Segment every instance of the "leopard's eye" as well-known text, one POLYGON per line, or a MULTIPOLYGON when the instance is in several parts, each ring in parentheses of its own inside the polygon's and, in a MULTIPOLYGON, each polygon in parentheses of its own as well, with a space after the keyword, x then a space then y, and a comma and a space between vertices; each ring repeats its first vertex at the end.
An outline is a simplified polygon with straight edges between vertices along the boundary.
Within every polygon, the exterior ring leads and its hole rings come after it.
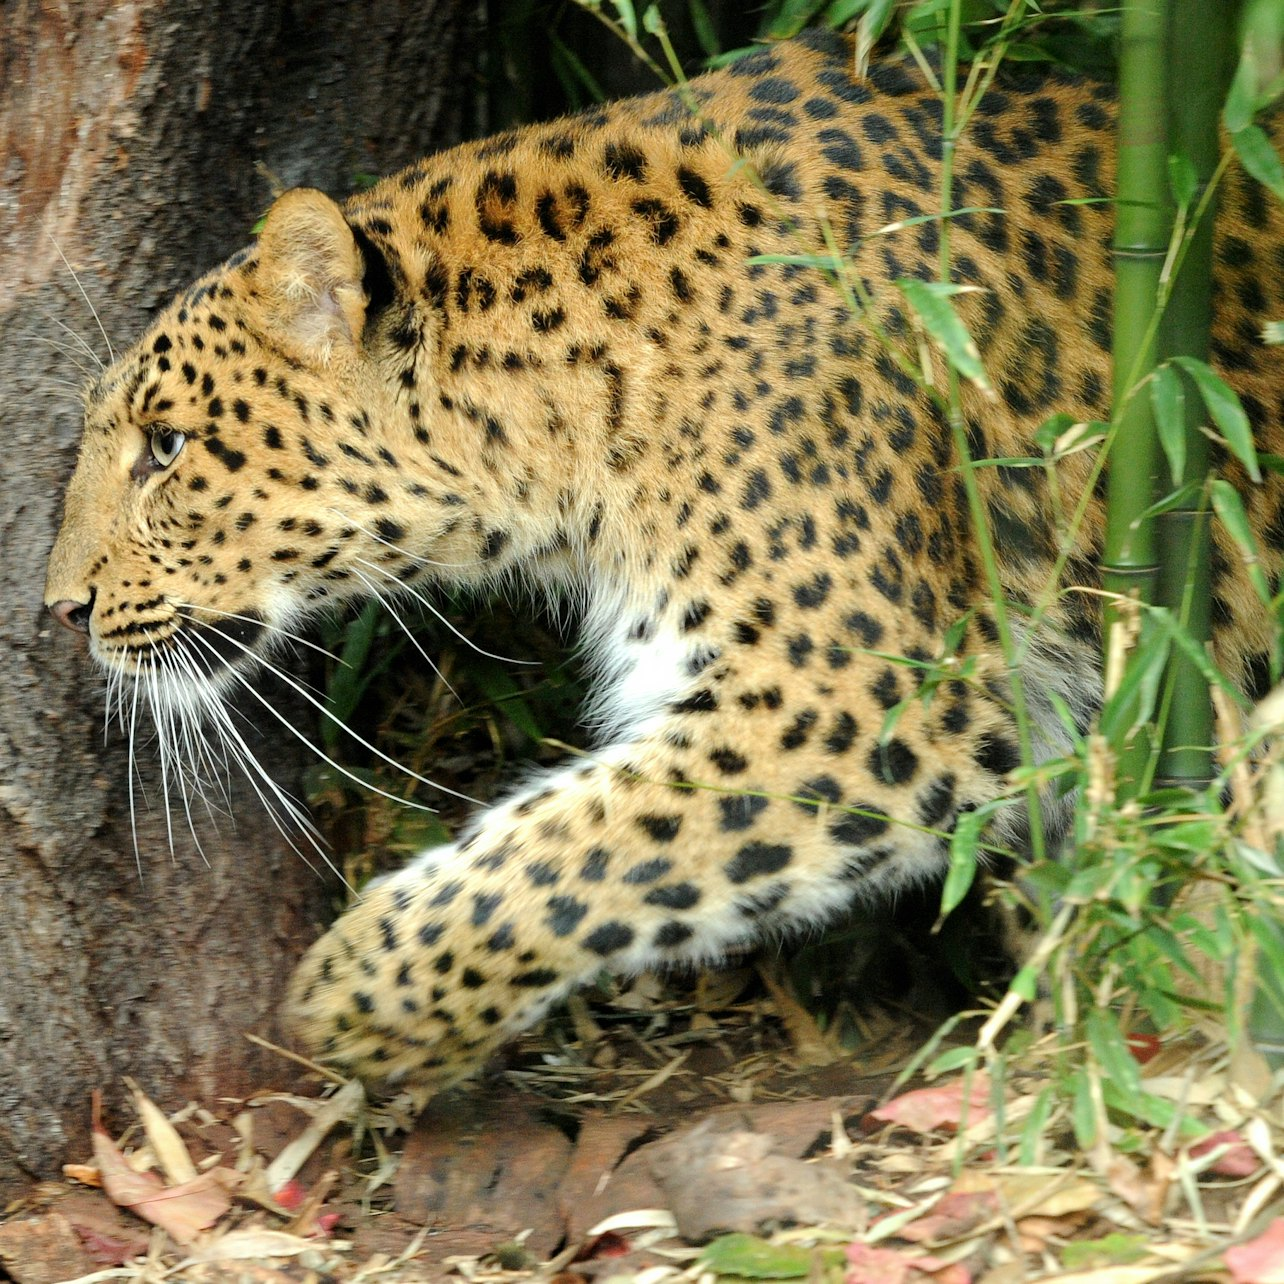
POLYGON ((150 448, 152 457, 156 464, 163 468, 172 464, 183 448, 185 441, 185 435, 169 427, 161 427, 152 431, 150 438, 150 448))

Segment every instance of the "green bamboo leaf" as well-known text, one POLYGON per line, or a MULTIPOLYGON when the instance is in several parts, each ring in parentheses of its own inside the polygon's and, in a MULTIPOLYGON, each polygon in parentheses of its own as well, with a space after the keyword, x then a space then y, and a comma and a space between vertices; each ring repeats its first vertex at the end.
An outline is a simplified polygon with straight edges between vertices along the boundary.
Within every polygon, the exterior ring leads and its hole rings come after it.
POLYGON ((1066 1244, 1062 1251, 1061 1264, 1065 1270, 1097 1268, 1112 1265, 1127 1265, 1140 1261, 1149 1254, 1151 1241, 1149 1236, 1116 1232, 1112 1232, 1096 1239, 1075 1241, 1066 1244))
POLYGON ((486 663, 478 663, 473 671, 474 680, 489 703, 499 709, 534 743, 540 743, 544 737, 544 733, 525 698, 525 693, 508 672, 499 666, 486 663))
POLYGON ((1250 580, 1261 601, 1269 606, 1272 600, 1271 589, 1260 562, 1255 538, 1241 497, 1232 485, 1223 479, 1215 479, 1211 485, 1211 500, 1215 511, 1241 552, 1250 580))
POLYGON ((1022 1128, 1017 1162, 1023 1167, 1029 1168, 1035 1164, 1043 1152, 1045 1135, 1056 1101, 1054 1086, 1046 1083, 1038 1094, 1031 1112, 1022 1128))
POLYGON ((563 93, 572 103, 583 103, 585 93, 592 102, 602 102, 606 96, 601 85, 574 51, 554 34, 549 33, 550 47, 554 72, 563 93))
POLYGON ((1173 491, 1139 514, 1137 521, 1144 521, 1169 511, 1187 506, 1189 501, 1200 492, 1201 488, 1198 484, 1192 482, 1173 491))
POLYGON ((1209 412, 1230 449, 1244 466, 1254 482, 1261 482, 1261 474, 1249 421, 1236 393, 1204 362, 1190 356, 1180 356, 1174 360, 1194 381, 1209 412))
POLYGON ((896 0, 831 0, 823 15, 823 22, 830 27, 839 27, 861 14, 863 24, 868 24, 870 38, 876 40, 882 35, 894 9, 896 0))
POLYGON ((988 816, 982 816, 980 810, 975 810, 959 816, 950 839, 950 851, 948 872, 942 892, 940 913, 943 918, 953 911, 964 899, 974 882, 978 866, 978 849, 981 833, 988 816))
POLYGON ((879 227, 868 233, 869 237, 893 234, 909 228, 927 223, 938 223, 946 220, 977 213, 1003 215, 1007 213, 1003 208, 987 206, 969 206, 959 208, 946 212, 935 212, 899 219, 879 227))
POLYGON ((325 748, 333 750, 341 740, 340 724, 350 725, 359 702, 377 671, 369 666, 369 657, 384 613, 381 604, 372 600, 344 626, 338 665, 331 675, 327 687, 327 708, 334 717, 322 719, 321 736, 325 748))
POLYGON ((767 29, 766 36, 772 39, 787 39, 794 36, 812 21, 825 6, 826 0, 785 0, 767 29))
POLYGON ((977 1048, 972 1043, 965 1046, 948 1048, 931 1061, 926 1068, 926 1073, 929 1079, 944 1074, 975 1067, 978 1056, 977 1048))
POLYGON ((1256 78, 1252 60, 1246 50, 1236 68, 1223 110, 1223 121, 1228 132, 1232 137, 1250 125, 1255 111, 1254 88, 1256 78))
POLYGON ((1071 1119, 1076 1140, 1081 1151, 1090 1151, 1096 1138, 1096 1115, 1088 1076, 1086 1070, 1080 1069, 1071 1076, 1071 1119))
POLYGON ((706 57, 711 58, 720 53, 720 45, 714 23, 704 0, 688 0, 688 10, 695 35, 706 57))
POLYGON ((971 467, 977 470, 1001 467, 1014 469, 1037 468, 1047 468, 1049 461, 1043 457, 989 457, 972 461, 971 467))
POLYGON ((1146 1091, 1127 1091, 1108 1078, 1102 1081, 1103 1099, 1110 1110, 1139 1120, 1157 1128, 1167 1128, 1179 1121, 1183 1137, 1207 1130, 1188 1116, 1180 1115, 1174 1104, 1146 1091))
POLYGON ((837 272, 845 266, 845 260, 838 256, 799 254, 763 254, 751 256, 746 260, 750 265, 766 264, 811 267, 824 271, 837 272))
POLYGON ((1158 435, 1167 460, 1174 485, 1179 485, 1184 474, 1187 444, 1184 411, 1184 395, 1180 378, 1170 366, 1164 365, 1154 371, 1150 385, 1150 397, 1158 435))
POLYGON ((1284 165, 1269 138, 1260 127, 1250 124, 1231 135, 1231 141, 1244 168, 1249 174, 1271 190, 1279 199, 1284 200, 1284 165))
POLYGON ((1035 431, 1034 440, 1045 455, 1051 455, 1060 439, 1076 422, 1075 416, 1060 411, 1044 421, 1035 431))
POLYGON ((1199 182, 1195 167, 1185 155, 1175 154, 1168 157, 1170 187, 1175 203, 1180 207, 1188 207, 1193 204, 1198 192, 1199 182))
POLYGON ((1139 1093, 1142 1089, 1139 1064, 1128 1048, 1113 1013, 1099 1009, 1088 1012, 1086 1019, 1086 1029, 1089 1045, 1097 1062, 1114 1084, 1128 1093, 1139 1093))
POLYGON ((1074 712, 1066 700, 1054 690, 1048 689, 1046 695, 1070 744, 1077 747, 1082 743, 1083 737, 1078 727, 1078 722, 1074 712))
POLYGON ((788 1279, 807 1277, 813 1269, 813 1250, 796 1245, 774 1245, 758 1237, 743 1233, 734 1233, 719 1237, 706 1246, 700 1256, 700 1266, 717 1274, 752 1279, 788 1279))
POLYGON ((1130 657, 1123 680, 1103 708, 1100 721, 1101 730, 1111 744, 1118 747, 1133 735, 1139 727, 1153 718, 1157 695, 1171 651, 1171 638, 1161 630, 1153 630, 1150 636, 1143 635, 1142 641, 1130 657))
POLYGON ((950 300, 950 296, 961 292, 967 287, 941 282, 927 282, 911 279, 900 279, 895 282, 932 337, 941 346, 950 362, 960 374, 987 392, 991 390, 976 345, 950 300))
POLYGON ((612 0, 619 23, 632 41, 636 42, 638 35, 638 23, 635 9, 632 0, 612 0))
POLYGON ((1008 988, 1026 1002, 1033 1002, 1038 992, 1040 980, 1040 970, 1026 965, 1020 969, 1013 978, 1008 988))
MULTIPOLYGON (((1235 703, 1243 705, 1244 701, 1243 693, 1210 659, 1205 645, 1194 637, 1167 609, 1153 610, 1153 616, 1159 620, 1173 642, 1210 686, 1217 686, 1235 703)), ((1189 791, 1182 791, 1183 807, 1189 807, 1189 791)), ((1170 834, 1171 830, 1165 829, 1165 834, 1170 834)))

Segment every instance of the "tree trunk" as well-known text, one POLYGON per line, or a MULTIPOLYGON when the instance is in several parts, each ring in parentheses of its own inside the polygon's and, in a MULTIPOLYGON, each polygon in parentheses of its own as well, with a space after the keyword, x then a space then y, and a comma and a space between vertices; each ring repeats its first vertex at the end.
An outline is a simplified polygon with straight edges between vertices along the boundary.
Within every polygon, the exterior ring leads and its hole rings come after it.
MULTIPOLYGON (((77 639, 54 627, 41 606, 44 569, 80 430, 76 388, 111 344, 123 348, 173 290, 244 243, 277 185, 311 184, 337 194, 472 130, 467 72, 477 41, 462 0, 368 0, 360 5, 313 0, 267 5, 258 0, 89 0, 75 4, 17 0, 0 11, 0 418, 8 445, 1 474, 0 647, 0 1204, 31 1175, 47 1177, 85 1148, 90 1089, 116 1094, 126 1073, 167 1106, 284 1081, 289 1068, 243 1039, 246 1029, 269 1033, 288 970, 321 919, 328 890, 275 830, 243 781, 231 785, 232 822, 199 828, 205 860, 183 825, 175 825, 172 857, 151 752, 142 745, 135 856, 126 747, 117 733, 102 734, 103 687, 77 639)), ((288 788, 297 781, 302 751, 282 730, 266 728, 257 752, 288 788)), ((306 730, 307 712, 285 707, 306 730)))

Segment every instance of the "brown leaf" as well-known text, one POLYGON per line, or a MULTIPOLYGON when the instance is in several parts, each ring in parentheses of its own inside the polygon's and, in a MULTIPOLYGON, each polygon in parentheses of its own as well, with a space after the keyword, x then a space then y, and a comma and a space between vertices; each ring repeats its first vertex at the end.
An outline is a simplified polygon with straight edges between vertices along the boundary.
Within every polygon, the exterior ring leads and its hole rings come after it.
POLYGON ((1210 1134, 1191 1146, 1188 1152, 1193 1159, 1224 1146, 1229 1148, 1225 1152, 1204 1171, 1230 1178, 1245 1178, 1251 1176, 1261 1168, 1263 1162, 1236 1130, 1222 1130, 1210 1134))
POLYGON ((1104 1174, 1111 1190, 1149 1224, 1158 1225, 1162 1219, 1164 1205, 1170 1184, 1168 1174, 1156 1170, 1147 1176, 1134 1161, 1116 1153, 1110 1159, 1104 1174))
POLYGON ((231 1198, 224 1183, 227 1179, 226 1171, 215 1169, 179 1186, 165 1187, 158 1176, 150 1172, 136 1173, 101 1124, 99 1095, 94 1093, 91 1137, 93 1155, 102 1179, 103 1188, 112 1202, 161 1227, 179 1244, 187 1244, 231 1208, 231 1198))
POLYGON ((996 1191, 983 1191, 955 1191, 944 1196, 929 1213, 897 1231, 897 1237, 915 1243, 948 1241, 962 1238, 1000 1213, 1000 1202, 996 1191))
POLYGON ((892 1123, 918 1133, 926 1133, 941 1129, 955 1131, 963 1123, 969 1126, 990 1115, 988 1080, 983 1075, 972 1076, 970 1092, 966 1090, 967 1080, 962 1077, 934 1087, 916 1090, 902 1094, 867 1115, 865 1119, 879 1123, 892 1123))
POLYGON ((895 1250, 853 1242, 846 1250, 849 1266, 843 1284, 970 1284, 972 1274, 960 1263, 948 1264, 928 1255, 902 1253, 895 1250))

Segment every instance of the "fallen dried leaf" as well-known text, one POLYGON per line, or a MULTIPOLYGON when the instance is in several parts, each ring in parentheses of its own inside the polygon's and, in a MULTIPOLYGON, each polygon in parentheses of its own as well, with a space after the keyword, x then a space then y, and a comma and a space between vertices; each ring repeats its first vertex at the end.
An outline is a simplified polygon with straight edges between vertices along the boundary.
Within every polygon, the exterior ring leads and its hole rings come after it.
POLYGON ((1262 1235, 1246 1243, 1228 1249, 1224 1255, 1225 1263, 1235 1284, 1284 1284, 1284 1218, 1275 1218, 1262 1235))
POLYGON ((933 1242, 938 1243, 962 1238, 999 1214, 1001 1201, 995 1190, 952 1191, 942 1198, 927 1215, 902 1227, 897 1233, 897 1237, 915 1243, 933 1242))
POLYGON ((149 1142, 165 1177, 172 1186, 179 1186, 196 1180, 198 1172, 178 1132, 165 1115, 132 1081, 129 1085, 133 1095, 135 1107, 149 1142))
POLYGON ((1112 1192, 1130 1206, 1143 1220, 1152 1225, 1157 1225, 1162 1221, 1163 1210, 1170 1184, 1167 1174, 1158 1170, 1146 1175, 1136 1163, 1125 1156, 1115 1153, 1110 1159, 1104 1174, 1112 1192))
POLYGON ((291 1257, 316 1248, 315 1241, 273 1230, 251 1228, 229 1232, 215 1238, 190 1253, 183 1265, 265 1257, 291 1257))
POLYGON ((876 1124, 891 1123, 918 1133, 926 1133, 941 1129, 956 1130, 964 1124, 970 1125, 992 1114, 989 1102, 989 1083, 982 1075, 972 1076, 970 1087, 964 1076, 936 1087, 914 1090, 894 1098, 883 1106, 869 1112, 865 1119, 876 1124))
POLYGON ((1056 1218, 1092 1209, 1102 1198, 1101 1187, 1092 1180, 1052 1170, 1039 1172, 1007 1172, 996 1174, 965 1171, 954 1184, 953 1191, 958 1192, 995 1190, 999 1195, 1007 1212, 1016 1217, 1038 1216, 1056 1218))
POLYGON ((1059 1217, 1033 1216, 1020 1218, 1016 1223, 1019 1241, 1023 1250, 1028 1253, 1042 1253, 1055 1243, 1063 1243, 1085 1224, 1088 1215, 1082 1212, 1059 1217))
POLYGON ((1262 1161, 1238 1132, 1233 1130, 1222 1130, 1210 1134, 1192 1145, 1188 1152, 1192 1158, 1198 1158, 1219 1148, 1226 1147, 1225 1153, 1212 1162, 1204 1171, 1231 1178, 1246 1178, 1257 1172, 1262 1166, 1262 1161))
POLYGON ((276 1156, 266 1171, 265 1178, 269 1190, 278 1191, 290 1178, 294 1177, 331 1129, 341 1122, 354 1119, 365 1105, 365 1093, 361 1084, 355 1080, 346 1084, 332 1096, 320 1104, 308 1126, 276 1156))
POLYGON ((947 1263, 928 1255, 912 1255, 859 1243, 848 1245, 846 1252, 849 1268, 845 1276, 845 1284, 912 1284, 923 1281, 931 1281, 935 1284, 970 1284, 972 1274, 960 1263, 947 1263))
POLYGON ((84 1225, 73 1219, 71 1224, 85 1249, 97 1262, 105 1266, 120 1266, 132 1258, 145 1254, 148 1246, 147 1232, 140 1233, 138 1237, 131 1239, 119 1237, 96 1227, 84 1225))
POLYGON ((1155 1058, 1162 1049, 1162 1042, 1156 1034, 1133 1032, 1126 1037, 1126 1045, 1134 1058, 1140 1065, 1145 1065, 1155 1058))
POLYGON ((104 1190, 112 1202, 161 1227, 179 1244, 189 1244, 200 1231, 209 1227, 230 1209, 232 1201, 225 1182, 239 1178, 228 1170, 215 1169, 181 1185, 166 1187, 155 1173, 136 1173, 101 1124, 101 1097, 95 1092, 92 1109, 92 1149, 104 1190))

